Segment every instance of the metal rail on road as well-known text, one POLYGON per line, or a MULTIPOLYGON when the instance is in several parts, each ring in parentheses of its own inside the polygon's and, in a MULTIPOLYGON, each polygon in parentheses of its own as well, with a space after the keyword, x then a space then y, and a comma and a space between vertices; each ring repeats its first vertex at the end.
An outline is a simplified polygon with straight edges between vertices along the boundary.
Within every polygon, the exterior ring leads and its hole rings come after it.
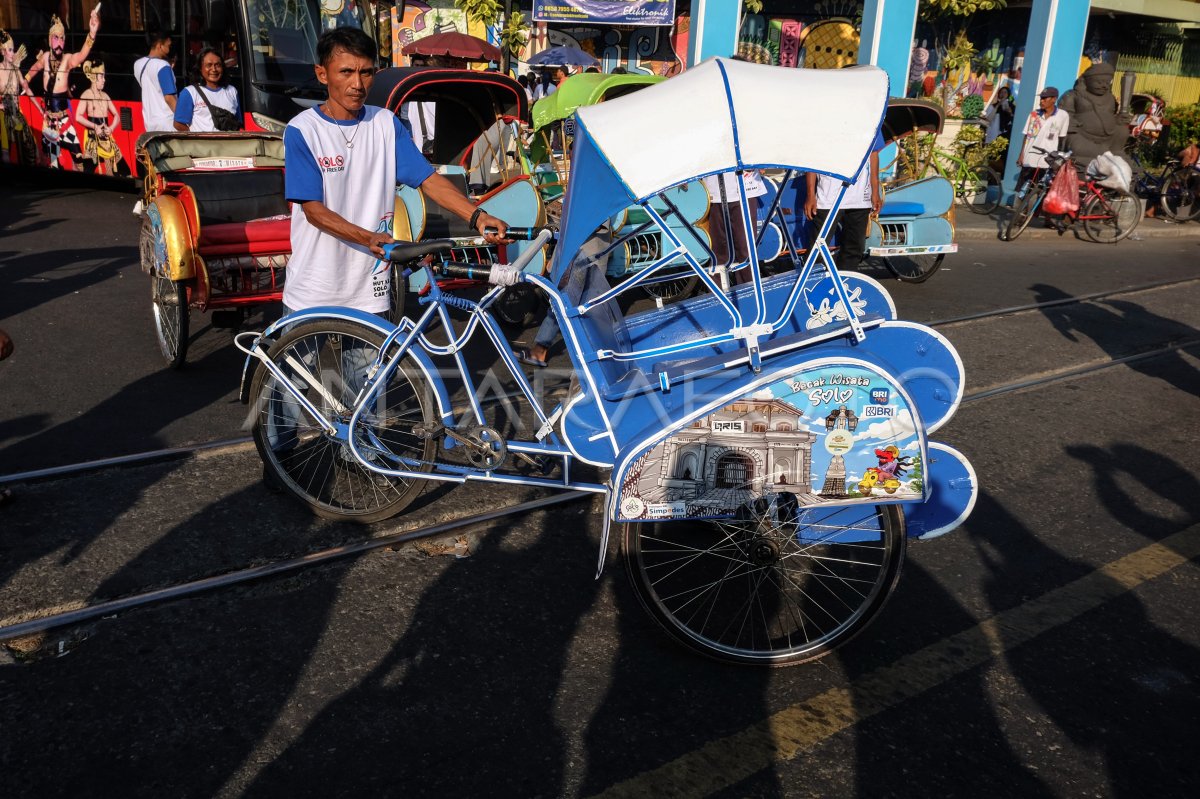
POLYGON ((100 617, 160 602, 177 599, 216 589, 295 571, 368 552, 377 549, 401 544, 462 528, 484 523, 512 514, 529 512, 593 496, 594 492, 572 491, 490 511, 470 517, 448 521, 427 527, 318 551, 302 556, 260 565, 59 613, 53 613, 0 628, 0 642, 44 632, 50 629, 85 622, 100 617))
POLYGON ((963 404, 1027 388, 1060 382, 1096 372, 1115 366, 1158 357, 1183 349, 1200 346, 1200 338, 1193 338, 1148 351, 1118 358, 1109 358, 1079 367, 1075 367, 1028 379, 981 390, 967 395, 962 400, 963 404))
MULTIPOLYGON (((511 514, 529 512, 591 496, 594 492, 572 491, 428 527, 328 549, 295 558, 265 564, 60 613, 48 613, 41 617, 0 627, 0 642, 26 636, 135 608, 293 571, 382 548, 401 544, 468 526, 484 523, 511 514)), ((1159 357, 1180 350, 1200 345, 1200 337, 1175 343, 1154 350, 1118 358, 1113 358, 1031 379, 1012 382, 967 395, 963 400, 963 404, 1021 390, 1061 382, 1122 364, 1159 357)))
POLYGON ((1200 277, 1167 280, 1137 285, 1116 290, 1103 291, 1084 295, 1074 296, 977 313, 926 323, 929 327, 938 327, 965 322, 1058 306, 1089 302, 1104 297, 1135 293, 1192 282, 1200 282, 1200 277))
MULTIPOLYGON (((111 467, 137 465, 175 458, 186 457, 198 452, 226 447, 245 446, 253 441, 250 436, 189 446, 169 448, 4 475, 0 475, 0 485, 73 475, 111 467)), ((1135 293, 1192 282, 1200 282, 1200 277, 1159 281, 1118 289, 981 312, 927 323, 932 328, 1051 307, 1092 301, 1104 297, 1135 293)), ((506 399, 519 398, 519 393, 492 397, 490 402, 500 402, 506 399)), ((545 388, 551 392, 567 385, 569 380, 559 384, 549 384, 545 388)), ((971 394, 967 399, 982 398, 971 394)), ((1151 357, 1144 354, 1133 358, 1151 357)))

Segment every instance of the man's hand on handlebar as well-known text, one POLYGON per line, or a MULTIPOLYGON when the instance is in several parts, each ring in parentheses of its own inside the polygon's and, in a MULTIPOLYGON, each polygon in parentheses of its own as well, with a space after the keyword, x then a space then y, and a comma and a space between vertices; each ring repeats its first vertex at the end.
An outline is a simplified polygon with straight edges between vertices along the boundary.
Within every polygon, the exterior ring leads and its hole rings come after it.
POLYGON ((476 221, 476 229, 489 244, 511 244, 513 240, 507 237, 508 223, 483 211, 476 221))
POLYGON ((370 233, 366 242, 372 253, 381 257, 386 256, 382 247, 386 244, 392 244, 396 242, 391 235, 386 233, 370 233))

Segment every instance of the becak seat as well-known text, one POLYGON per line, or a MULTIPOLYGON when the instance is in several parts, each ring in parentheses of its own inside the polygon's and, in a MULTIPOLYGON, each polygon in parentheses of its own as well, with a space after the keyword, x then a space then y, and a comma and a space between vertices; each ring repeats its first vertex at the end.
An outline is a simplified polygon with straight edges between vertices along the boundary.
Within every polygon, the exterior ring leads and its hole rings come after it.
POLYGON ((264 255, 290 252, 290 240, 291 220, 289 215, 279 215, 268 218, 203 226, 197 244, 199 254, 203 256, 238 255, 264 255))

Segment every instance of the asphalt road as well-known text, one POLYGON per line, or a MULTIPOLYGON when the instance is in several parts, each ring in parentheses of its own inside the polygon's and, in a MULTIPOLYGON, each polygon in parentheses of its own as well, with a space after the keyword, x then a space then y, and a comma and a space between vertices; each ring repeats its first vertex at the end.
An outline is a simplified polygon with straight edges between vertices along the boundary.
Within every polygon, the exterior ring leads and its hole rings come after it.
MULTIPOLYGON (((1200 630, 1194 623, 1200 586, 1200 487, 1190 461, 1200 442, 1200 283, 942 326, 965 360, 969 392, 1181 344, 1173 353, 967 403, 936 437, 967 453, 981 480, 981 501, 960 531, 912 547, 898 589, 880 617, 847 647, 817 663, 773 672, 732 668, 691 656, 661 635, 636 603, 614 543, 605 575, 594 581, 600 505, 585 501, 426 542, 46 634, 0 651, 0 749, 5 795, 20 796, 973 796, 1190 796, 1200 777, 1193 744, 1200 703, 1200 630)), ((223 331, 201 333, 194 365, 178 373, 161 370, 151 331, 148 281, 136 269, 130 194, 28 186, 6 207, 0 249, 0 323, 16 338, 18 354, 0 366, 0 474, 240 434, 242 407, 233 401, 240 364, 223 331), (81 208, 103 217, 83 235, 73 217, 81 208)), ((243 446, 182 460, 17 486, 17 499, 0 509, 0 624, 51 608, 78 606, 519 501, 539 492, 474 486, 427 492, 411 515, 367 530, 318 521, 260 484, 257 456, 243 446)), ((923 287, 888 283, 903 318, 926 321, 1198 274, 1200 237, 1135 240, 1111 247, 1062 240, 970 241, 923 287)))

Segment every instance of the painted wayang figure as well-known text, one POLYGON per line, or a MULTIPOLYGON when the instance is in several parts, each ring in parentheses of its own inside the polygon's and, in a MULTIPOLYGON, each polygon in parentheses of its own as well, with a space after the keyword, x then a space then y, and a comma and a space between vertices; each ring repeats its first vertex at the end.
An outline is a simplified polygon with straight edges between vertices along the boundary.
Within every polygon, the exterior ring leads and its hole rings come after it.
POLYGON ((28 166, 36 164, 36 146, 31 128, 20 110, 20 95, 34 96, 20 70, 21 64, 26 54, 25 46, 16 49, 14 39, 5 30, 0 30, 0 162, 28 166))
POLYGON ((90 14, 89 33, 79 53, 65 53, 65 28, 58 16, 52 16, 48 39, 50 52, 40 52, 26 76, 26 81, 32 81, 34 75, 42 72, 45 101, 42 137, 44 154, 51 168, 60 168, 60 151, 65 150, 71 154, 76 169, 83 168, 80 162, 81 150, 71 121, 69 86, 69 74, 71 70, 80 67, 87 58, 94 44, 100 25, 99 12, 101 6, 98 2, 90 14))
POLYGON ((123 160, 122 155, 113 135, 112 126, 119 117, 114 103, 104 89, 106 77, 105 65, 101 62, 86 61, 82 70, 92 85, 80 95, 74 122, 84 131, 83 158, 90 163, 84 164, 86 171, 109 175, 130 175, 130 170, 123 160))

